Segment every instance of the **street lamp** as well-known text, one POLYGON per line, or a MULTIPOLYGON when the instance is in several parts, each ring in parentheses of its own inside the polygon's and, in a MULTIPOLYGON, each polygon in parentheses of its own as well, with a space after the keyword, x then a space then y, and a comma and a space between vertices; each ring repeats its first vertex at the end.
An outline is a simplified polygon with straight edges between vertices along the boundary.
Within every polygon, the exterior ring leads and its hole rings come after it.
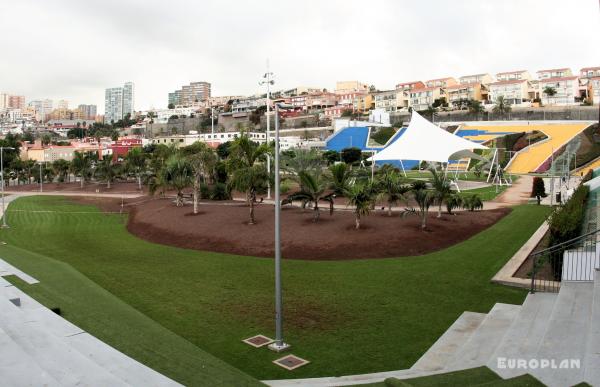
POLYGON ((214 109, 211 105, 210 110, 211 108, 211 134, 215 135, 214 134, 214 109))
POLYGON ((276 337, 274 342, 269 345, 269 349, 278 352, 288 349, 290 345, 284 342, 282 328, 283 323, 282 308, 281 264, 281 251, 280 228, 280 215, 281 211, 280 188, 279 163, 279 109, 283 109, 292 108, 289 105, 275 104, 275 151, 274 159, 275 177, 274 181, 275 187, 275 272, 275 292, 276 324, 276 337))
POLYGON ((43 192, 43 177, 42 168, 43 162, 41 161, 37 164, 39 164, 39 173, 40 185, 39 190, 40 193, 43 192))
POLYGON ((0 147, 0 174, 2 182, 1 181, 2 197, 2 220, 3 220, 2 224, 2 228, 7 228, 9 227, 6 222, 6 211, 5 202, 4 187, 5 181, 4 177, 3 158, 3 153, 4 149, 14 150, 16 148, 10 147, 0 147))
MULTIPOLYGON (((267 85, 266 104, 266 116, 267 120, 266 137, 266 141, 268 145, 270 142, 270 119, 269 115, 270 111, 270 86, 274 84, 273 73, 269 71, 269 65, 267 60, 267 72, 263 76, 264 80, 259 82, 259 85, 267 85)), ((268 184, 267 191, 267 198, 271 200, 271 189, 270 184, 268 184)), ((270 175, 270 157, 271 156, 267 155, 267 171, 270 175)))

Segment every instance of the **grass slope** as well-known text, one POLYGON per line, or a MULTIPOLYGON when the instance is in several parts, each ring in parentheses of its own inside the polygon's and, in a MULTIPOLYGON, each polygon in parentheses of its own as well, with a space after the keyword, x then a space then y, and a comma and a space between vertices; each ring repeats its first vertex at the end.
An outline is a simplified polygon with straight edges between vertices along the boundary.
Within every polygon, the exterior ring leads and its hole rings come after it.
MULTIPOLYGON (((519 206, 493 227, 454 247, 425 256, 391 259, 337 262, 283 261, 285 337, 293 346, 293 353, 312 362, 290 373, 270 363, 279 356, 265 349, 255 349, 241 343, 240 339, 259 333, 273 336, 273 260, 179 249, 145 242, 126 233, 125 216, 101 214, 95 207, 73 204, 61 197, 26 197, 12 202, 8 216, 12 229, 0 231, 0 237, 9 244, 0 248, 0 256, 41 280, 41 284, 25 289, 52 306, 60 306, 74 322, 128 353, 139 351, 139 358, 160 358, 162 349, 146 354, 147 348, 135 348, 148 332, 132 321, 130 333, 120 331, 127 322, 114 312, 122 304, 116 300, 99 304, 95 300, 101 292, 75 297, 78 285, 73 276, 62 276, 59 271, 73 272, 68 265, 58 265, 57 260, 66 263, 115 296, 181 337, 243 371, 262 379, 352 374, 408 368, 426 351, 463 311, 488 312, 496 302, 521 304, 526 294, 524 290, 491 284, 490 279, 530 236, 547 215, 548 209, 542 206, 519 206), (57 267, 53 279, 45 270, 51 266, 57 267)), ((173 373, 192 378, 191 372, 173 363, 173 373)))

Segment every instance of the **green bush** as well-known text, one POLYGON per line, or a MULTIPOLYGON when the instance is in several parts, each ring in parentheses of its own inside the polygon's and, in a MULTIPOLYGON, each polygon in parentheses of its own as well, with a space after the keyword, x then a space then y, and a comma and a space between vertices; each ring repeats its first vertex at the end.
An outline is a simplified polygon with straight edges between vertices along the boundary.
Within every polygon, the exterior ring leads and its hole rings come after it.
POLYGON ((216 183, 213 187, 210 197, 213 200, 227 200, 231 199, 231 193, 227 184, 223 183, 216 183))
POLYGON ((529 197, 540 197, 538 198, 546 197, 545 186, 543 178, 541 177, 536 176, 533 180, 531 196, 529 197))
POLYGON ((392 128, 380 128, 380 129, 375 132, 376 133, 371 134, 371 140, 372 140, 381 145, 385 145, 389 140, 395 133, 395 130, 392 128))
POLYGON ((548 222, 549 225, 550 247, 569 240, 575 238, 580 235, 585 215, 587 201, 589 193, 589 187, 581 184, 575 191, 571 197, 564 205, 556 207, 549 217, 548 222))
POLYGON ((202 199, 209 199, 211 196, 210 189, 208 185, 204 183, 201 183, 199 187, 200 197, 202 199))

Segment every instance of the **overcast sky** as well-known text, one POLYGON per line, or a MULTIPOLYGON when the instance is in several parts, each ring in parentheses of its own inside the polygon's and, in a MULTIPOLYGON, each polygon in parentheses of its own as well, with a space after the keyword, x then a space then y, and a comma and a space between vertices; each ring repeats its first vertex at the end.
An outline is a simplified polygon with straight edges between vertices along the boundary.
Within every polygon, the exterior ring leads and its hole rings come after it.
POLYGON ((453 1, 349 0, 244 1, 122 0, 0 0, 0 92, 25 95, 28 100, 43 98, 67 99, 72 106, 82 103, 96 103, 101 113, 104 109, 104 89, 132 80, 136 86, 136 110, 167 106, 167 93, 192 81, 211 81, 213 95, 254 94, 261 90, 258 84, 268 57, 279 89, 301 85, 333 89, 337 80, 359 80, 387 90, 399 82, 487 72, 527 69, 532 73, 543 68, 570 67, 577 73, 581 67, 600 66, 600 17, 598 0, 457 0, 453 1))

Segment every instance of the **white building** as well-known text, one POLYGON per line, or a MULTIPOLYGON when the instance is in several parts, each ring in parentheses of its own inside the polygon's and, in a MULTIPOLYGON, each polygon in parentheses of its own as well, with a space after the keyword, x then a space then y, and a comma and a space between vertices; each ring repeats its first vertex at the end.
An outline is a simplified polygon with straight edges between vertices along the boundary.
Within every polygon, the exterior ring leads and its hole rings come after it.
POLYGON ((577 76, 571 76, 569 77, 563 77, 540 79, 539 84, 539 92, 543 104, 548 105, 572 105, 576 104, 575 98, 579 96, 579 82, 577 76), (556 94, 552 97, 543 92, 547 88, 551 88, 555 90, 556 94))
POLYGON ((376 93, 374 96, 375 105, 375 109, 379 109, 388 112, 393 112, 398 109, 397 102, 397 90, 389 90, 376 93))
POLYGON ((498 97, 502 96, 506 102, 512 105, 518 105, 527 104, 529 101, 529 91, 530 87, 529 82, 525 79, 519 79, 515 80, 507 80, 495 82, 489 85, 489 94, 491 102, 495 103, 498 97))
POLYGON ((516 71, 512 71, 497 73, 496 76, 497 81, 506 81, 525 80, 529 80, 532 78, 527 70, 518 70, 516 71))
POLYGON ((134 84, 131 82, 126 82, 123 87, 119 87, 109 88, 105 90, 105 122, 108 123, 119 121, 129 114, 133 117, 134 113, 134 84))
POLYGON ((552 78, 557 78, 568 77, 572 76, 572 72, 570 68, 561 68, 557 69, 554 69, 540 70, 536 72, 538 79, 541 80, 552 78))
POLYGON ((167 123, 170 117, 174 116, 181 117, 186 116, 184 117, 189 117, 197 112, 197 108, 191 107, 177 107, 173 109, 159 109, 151 111, 156 115, 153 119, 154 123, 167 123))
POLYGON ((410 98, 409 102, 411 107, 416 110, 419 111, 425 110, 434 103, 436 99, 439 99, 442 95, 442 91, 440 87, 425 87, 427 88, 413 89, 410 93, 410 98))
MULTIPOLYGON (((180 147, 188 146, 198 141, 205 142, 212 147, 216 147, 220 144, 234 140, 240 136, 240 132, 221 132, 219 133, 191 133, 187 135, 180 135, 160 136, 150 139, 150 143, 155 144, 162 144, 166 145, 175 144, 180 147)), ((259 143, 266 143, 266 133, 258 132, 245 132, 246 135, 252 140, 259 143)))

